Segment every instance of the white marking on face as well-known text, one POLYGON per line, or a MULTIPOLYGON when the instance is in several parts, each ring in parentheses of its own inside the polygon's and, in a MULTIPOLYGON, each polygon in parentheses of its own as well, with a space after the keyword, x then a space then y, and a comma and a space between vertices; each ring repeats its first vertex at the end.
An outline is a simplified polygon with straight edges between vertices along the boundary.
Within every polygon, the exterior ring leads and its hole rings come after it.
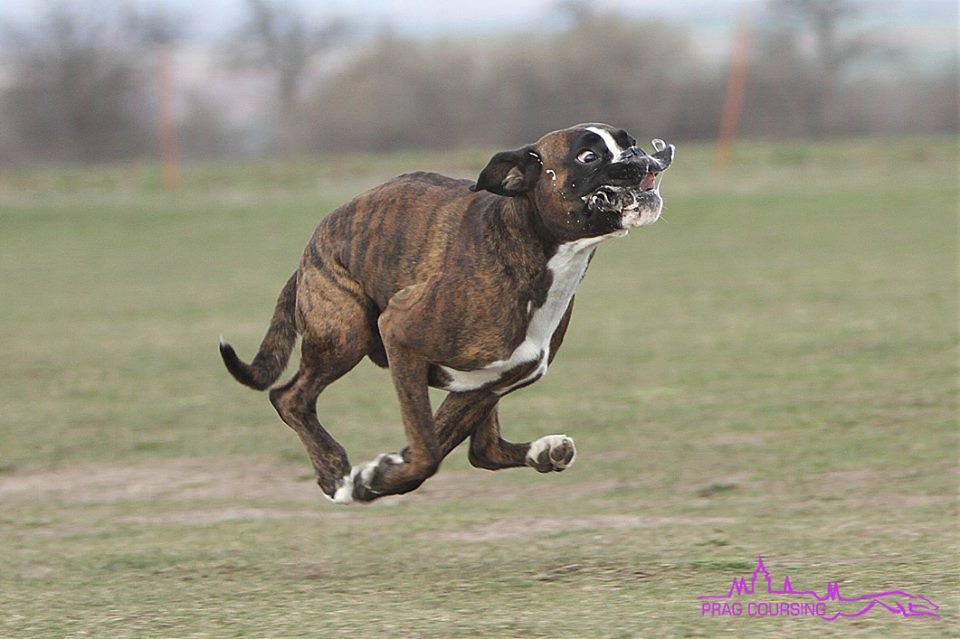
POLYGON ((618 235, 618 231, 608 235, 583 239, 561 244, 546 265, 553 277, 545 302, 542 306, 534 310, 527 327, 527 332, 524 341, 504 360, 495 361, 479 369, 462 371, 443 366, 440 368, 452 378, 445 388, 450 391, 461 392, 477 389, 495 382, 507 372, 521 365, 539 361, 537 368, 524 378, 505 388, 494 391, 500 396, 518 387, 536 380, 547 372, 550 353, 550 342, 578 286, 584 277, 593 249, 600 243, 618 235))
MULTIPOLYGON (((540 438, 532 442, 526 456, 528 465, 535 466, 540 455, 545 451, 558 448, 568 442, 571 447, 573 447, 573 440, 565 435, 549 435, 540 438)), ((572 465, 576 458, 576 451, 574 446, 574 454, 570 461, 566 463, 560 462, 553 460, 554 467, 560 469, 566 468, 572 465)))
POLYGON ((608 131, 595 127, 588 127, 587 130, 596 134, 603 139, 605 144, 612 155, 613 160, 616 161, 622 154, 624 150, 616 141, 612 135, 608 131))

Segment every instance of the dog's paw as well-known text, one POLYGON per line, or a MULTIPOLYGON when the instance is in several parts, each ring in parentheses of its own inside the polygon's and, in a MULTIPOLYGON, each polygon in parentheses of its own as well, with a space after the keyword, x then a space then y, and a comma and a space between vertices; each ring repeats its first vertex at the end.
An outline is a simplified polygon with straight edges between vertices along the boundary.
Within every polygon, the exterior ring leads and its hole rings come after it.
POLYGON ((378 456, 375 460, 354 466, 348 475, 343 477, 331 499, 335 503, 344 505, 356 502, 369 502, 383 495, 372 488, 384 466, 403 464, 403 458, 399 455, 391 453, 385 453, 378 456))
POLYGON ((573 439, 563 435, 548 435, 532 442, 526 456, 526 463, 541 473, 552 472, 561 472, 574 463, 576 451, 573 439))

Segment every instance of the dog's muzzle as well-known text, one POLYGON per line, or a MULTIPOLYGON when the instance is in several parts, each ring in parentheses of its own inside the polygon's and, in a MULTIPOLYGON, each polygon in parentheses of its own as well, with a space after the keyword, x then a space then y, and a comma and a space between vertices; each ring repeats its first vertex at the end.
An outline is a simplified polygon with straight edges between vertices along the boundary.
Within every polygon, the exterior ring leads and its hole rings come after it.
POLYGON ((663 140, 655 139, 652 142, 656 152, 651 155, 636 146, 624 150, 615 162, 611 164, 604 183, 585 198, 588 209, 592 212, 615 212, 621 215, 623 228, 630 228, 650 224, 658 219, 663 204, 659 192, 659 175, 671 165, 675 152, 675 146, 666 144, 663 140))

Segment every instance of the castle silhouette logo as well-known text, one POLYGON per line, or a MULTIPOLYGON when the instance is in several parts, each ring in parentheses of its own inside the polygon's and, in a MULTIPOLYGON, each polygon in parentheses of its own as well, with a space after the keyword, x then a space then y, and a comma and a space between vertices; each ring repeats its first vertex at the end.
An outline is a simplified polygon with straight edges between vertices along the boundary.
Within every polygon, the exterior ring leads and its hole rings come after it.
POLYGON ((851 597, 841 595, 838 583, 828 583, 826 592, 823 596, 811 590, 795 590, 788 575, 784 577, 782 589, 774 588, 772 577, 764 565, 762 556, 758 556, 757 566, 748 581, 747 577, 733 578, 728 593, 699 595, 701 603, 701 617, 818 617, 826 621, 834 621, 838 619, 860 617, 876 609, 904 617, 926 617, 939 618, 939 607, 928 598, 900 590, 893 590, 851 597))

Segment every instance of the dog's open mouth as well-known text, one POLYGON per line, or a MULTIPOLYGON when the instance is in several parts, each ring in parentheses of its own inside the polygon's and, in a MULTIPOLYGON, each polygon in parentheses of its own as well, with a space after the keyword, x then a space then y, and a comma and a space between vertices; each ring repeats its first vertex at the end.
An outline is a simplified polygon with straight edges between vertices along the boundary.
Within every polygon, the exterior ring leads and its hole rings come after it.
POLYGON ((645 183, 640 187, 627 187, 606 185, 599 188, 590 195, 587 204, 587 209, 594 213, 612 213, 618 215, 620 227, 625 230, 644 226, 654 223, 659 219, 662 206, 662 201, 656 187, 644 188, 645 183))
POLYGON ((588 208, 593 212, 614 212, 621 213, 633 209, 638 209, 642 207, 659 201, 659 196, 656 185, 656 175, 650 171, 637 186, 633 187, 610 185, 604 185, 595 190, 588 198, 588 208))
POLYGON ((672 163, 674 152, 674 145, 669 145, 656 138, 653 142, 656 153, 649 157, 639 149, 631 149, 625 152, 626 160, 621 160, 622 172, 634 171, 634 175, 629 178, 622 173, 614 183, 602 185, 584 198, 588 210, 592 213, 613 213, 621 215, 621 228, 626 229, 652 224, 659 218, 662 206, 662 200, 659 192, 660 176, 672 163), (635 172, 640 167, 642 172, 638 177, 635 172))
POLYGON ((651 172, 644 176, 640 183, 634 186, 603 185, 587 197, 587 209, 593 213, 612 213, 618 215, 621 228, 626 229, 641 227, 656 222, 659 218, 662 207, 662 201, 658 189, 656 174, 651 172))

